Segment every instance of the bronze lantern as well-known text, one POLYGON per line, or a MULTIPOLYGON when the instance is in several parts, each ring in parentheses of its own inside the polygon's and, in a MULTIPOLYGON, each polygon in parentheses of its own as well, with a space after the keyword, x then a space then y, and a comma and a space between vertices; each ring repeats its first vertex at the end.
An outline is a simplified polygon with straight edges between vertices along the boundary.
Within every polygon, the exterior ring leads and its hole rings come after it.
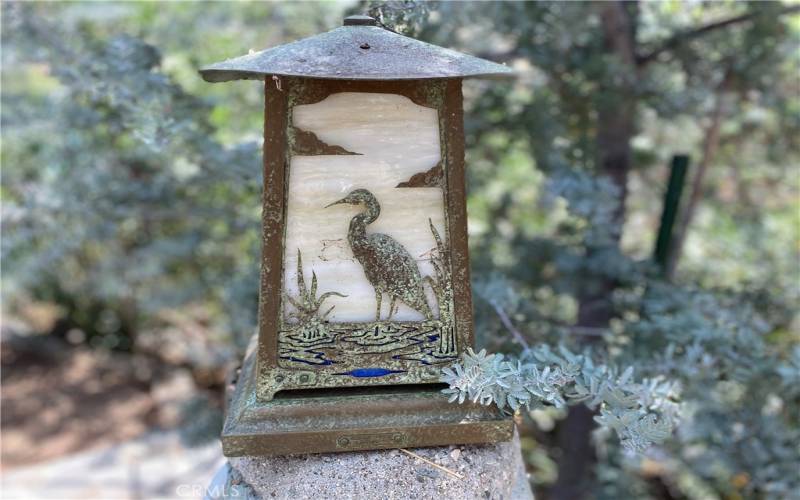
POLYGON ((265 81, 263 232, 258 336, 230 390, 222 441, 226 456, 323 452, 487 442, 509 439, 513 424, 492 407, 449 403, 441 391, 440 373, 474 342, 467 237, 462 91, 464 77, 507 77, 513 73, 505 66, 418 41, 379 27, 370 16, 346 17, 343 26, 323 34, 204 67, 199 73, 210 83, 252 78, 265 81))

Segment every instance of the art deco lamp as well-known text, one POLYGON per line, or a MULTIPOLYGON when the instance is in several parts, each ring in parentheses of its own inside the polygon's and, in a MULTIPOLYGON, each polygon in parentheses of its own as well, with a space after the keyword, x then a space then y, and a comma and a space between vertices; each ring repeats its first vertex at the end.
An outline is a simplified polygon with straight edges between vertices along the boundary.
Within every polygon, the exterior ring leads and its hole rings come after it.
POLYGON ((208 66, 199 72, 209 83, 254 78, 265 82, 263 233, 258 336, 232 386, 222 438, 226 456, 322 452, 488 442, 509 439, 513 424, 492 407, 448 403, 439 383, 442 368, 452 364, 474 342, 467 239, 462 96, 462 78, 512 75, 507 67, 408 38, 380 27, 369 16, 346 17, 344 26, 317 36, 208 66))

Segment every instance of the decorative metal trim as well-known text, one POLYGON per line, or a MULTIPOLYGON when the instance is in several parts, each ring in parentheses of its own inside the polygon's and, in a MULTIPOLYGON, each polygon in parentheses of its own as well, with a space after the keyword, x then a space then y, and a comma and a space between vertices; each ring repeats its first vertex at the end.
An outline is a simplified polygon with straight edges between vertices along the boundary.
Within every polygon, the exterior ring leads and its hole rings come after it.
POLYGON ((395 187, 400 188, 435 187, 446 188, 444 173, 441 161, 439 163, 427 171, 415 174, 407 181, 406 181, 400 183, 395 187))
POLYGON ((356 370, 331 367, 286 368, 281 366, 280 352, 282 307, 283 251, 298 251, 282 248, 285 236, 288 171, 292 150, 296 150, 297 129, 291 128, 291 110, 294 106, 322 101, 330 95, 341 92, 360 92, 398 94, 408 97, 416 104, 436 109, 438 113, 441 155, 439 169, 444 175, 437 176, 436 167, 424 173, 425 178, 438 177, 444 196, 446 237, 449 249, 447 257, 452 290, 452 317, 448 322, 384 323, 335 324, 336 327, 355 329, 386 329, 387 325, 417 329, 440 328, 439 324, 451 324, 455 331, 437 329, 437 340, 446 343, 444 349, 454 354, 445 356, 443 364, 451 362, 458 352, 473 344, 473 332, 466 222, 462 96, 460 80, 374 81, 352 81, 285 78, 278 85, 270 80, 265 83, 264 201, 261 284, 259 315, 259 356, 257 394, 260 401, 269 401, 278 390, 308 387, 332 387, 420 383, 434 383, 438 381, 442 364, 425 362, 413 367, 403 362, 382 366, 381 374, 356 370))
POLYGON ((317 155, 359 155, 362 153, 351 152, 340 146, 336 145, 330 145, 319 139, 313 132, 304 130, 294 126, 290 125, 289 134, 292 146, 292 153, 295 155, 312 156, 317 155))
POLYGON ((310 391, 306 394, 295 394, 269 401, 259 401, 254 395, 256 387, 253 353, 247 356, 237 377, 228 384, 226 394, 226 416, 221 438, 224 455, 228 457, 243 456, 334 452, 459 444, 485 443, 510 440, 513 434, 514 422, 494 406, 485 406, 475 403, 451 404, 435 385, 427 387, 409 386, 353 389, 345 393, 334 391, 310 391))

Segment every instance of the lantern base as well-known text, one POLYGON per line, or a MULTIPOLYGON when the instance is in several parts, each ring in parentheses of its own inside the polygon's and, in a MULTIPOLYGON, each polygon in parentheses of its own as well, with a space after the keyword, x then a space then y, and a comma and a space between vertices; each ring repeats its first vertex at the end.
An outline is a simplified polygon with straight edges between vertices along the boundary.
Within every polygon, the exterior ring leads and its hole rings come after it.
POLYGON ((495 407, 469 403, 459 404, 449 403, 439 384, 408 385, 333 389, 309 389, 280 392, 270 401, 261 402, 256 399, 256 352, 247 356, 237 379, 228 384, 226 416, 221 438, 225 457, 335 452, 496 442, 511 440, 514 422, 495 407))

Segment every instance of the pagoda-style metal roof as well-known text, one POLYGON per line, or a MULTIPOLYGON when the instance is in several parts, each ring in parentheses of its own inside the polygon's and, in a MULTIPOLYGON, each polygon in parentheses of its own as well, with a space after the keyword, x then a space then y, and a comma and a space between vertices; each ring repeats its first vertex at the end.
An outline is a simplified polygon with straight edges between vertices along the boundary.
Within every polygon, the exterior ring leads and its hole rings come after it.
POLYGON ((206 66, 199 71, 203 79, 209 82, 221 82, 242 79, 263 79, 268 75, 347 80, 395 80, 488 77, 509 77, 515 74, 506 66, 410 38, 377 26, 374 19, 366 16, 352 16, 345 19, 344 25, 331 31, 280 46, 206 66))

